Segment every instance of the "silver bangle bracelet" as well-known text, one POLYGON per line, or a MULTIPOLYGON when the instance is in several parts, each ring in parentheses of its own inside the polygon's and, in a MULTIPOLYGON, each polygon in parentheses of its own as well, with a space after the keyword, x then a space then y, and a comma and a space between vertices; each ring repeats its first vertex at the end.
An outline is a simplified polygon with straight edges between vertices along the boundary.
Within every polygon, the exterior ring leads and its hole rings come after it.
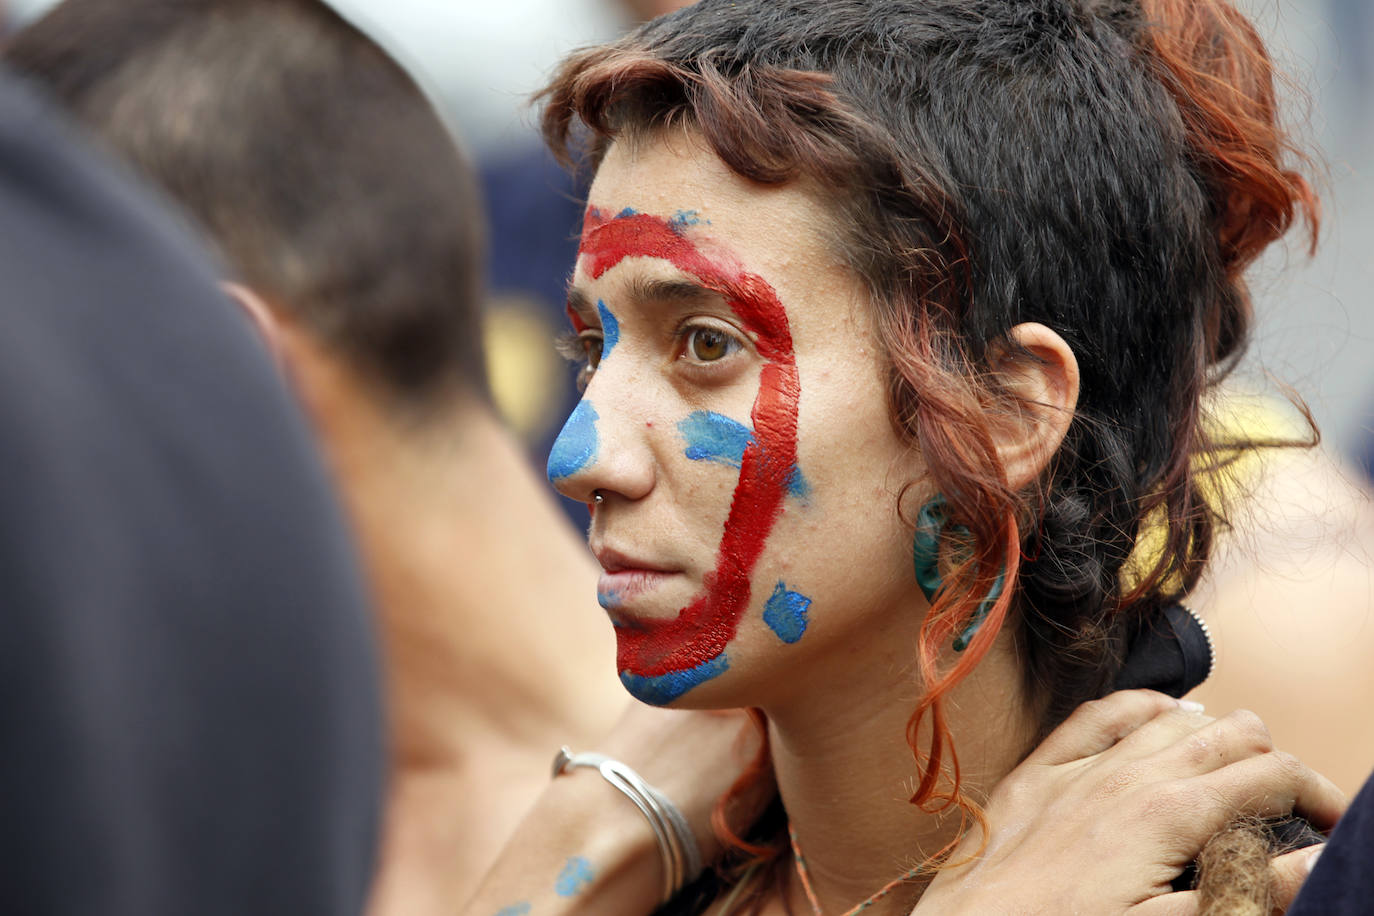
POLYGON ((684 886, 699 875, 703 868, 699 847, 684 816, 668 798, 646 782, 630 767, 619 761, 597 753, 573 753, 565 746, 559 750, 553 761, 552 774, 554 778, 574 768, 590 768, 598 770, 604 779, 632 801, 647 820, 656 840, 664 868, 663 902, 667 902, 684 886))

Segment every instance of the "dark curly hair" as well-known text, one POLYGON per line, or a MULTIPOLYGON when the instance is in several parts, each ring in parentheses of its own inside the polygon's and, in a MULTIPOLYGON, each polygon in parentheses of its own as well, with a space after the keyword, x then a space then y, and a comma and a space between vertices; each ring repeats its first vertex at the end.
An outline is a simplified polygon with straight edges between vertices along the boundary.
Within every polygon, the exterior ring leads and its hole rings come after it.
POLYGON ((1304 178, 1284 165, 1292 150, 1276 122, 1272 64, 1252 24, 1224 0, 703 0, 611 44, 571 55, 545 90, 544 133, 553 148, 572 159, 584 141, 593 167, 612 141, 683 125, 693 128, 735 173, 766 184, 808 177, 833 200, 833 242, 870 292, 889 361, 892 422, 921 453, 953 519, 969 530, 968 560, 950 573, 923 628, 921 670, 929 688, 909 731, 923 775, 914 802, 963 804, 941 698, 982 658, 1004 620, 1015 622, 1027 682, 1045 733, 1082 702, 1106 693, 1122 663, 1126 634, 1198 581, 1220 519, 1198 490, 1207 457, 1218 454, 1200 423, 1203 394, 1232 368, 1246 344, 1252 309, 1241 273, 1265 247, 1303 217, 1316 244, 1317 199, 1304 178), (1009 487, 989 430, 988 412, 1019 407, 990 373, 989 358, 1021 322, 1042 322, 1069 342, 1081 367, 1081 395, 1065 440, 1040 480, 1020 493, 1009 487), (1003 568, 1009 585, 973 644, 950 670, 939 669, 940 649, 966 622, 1003 568), (1165 542, 1152 565, 1129 578, 1123 573, 1147 518, 1159 520, 1165 542), (929 749, 916 747, 916 725, 928 714, 936 727, 929 749))

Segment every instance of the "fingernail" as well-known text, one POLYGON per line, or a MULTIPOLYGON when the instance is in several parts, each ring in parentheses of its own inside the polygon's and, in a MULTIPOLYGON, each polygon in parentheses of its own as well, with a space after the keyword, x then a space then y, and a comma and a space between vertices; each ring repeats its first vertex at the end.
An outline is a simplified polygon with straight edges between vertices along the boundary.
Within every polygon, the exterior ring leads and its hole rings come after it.
POLYGON ((1187 712, 1196 713, 1203 713, 1205 708, 1203 704, 1194 701, 1183 699, 1177 701, 1180 708, 1187 712))
POLYGON ((1319 844, 1314 847, 1308 857, 1306 863, 1307 872, 1310 874, 1317 862, 1324 848, 1324 844, 1319 844))

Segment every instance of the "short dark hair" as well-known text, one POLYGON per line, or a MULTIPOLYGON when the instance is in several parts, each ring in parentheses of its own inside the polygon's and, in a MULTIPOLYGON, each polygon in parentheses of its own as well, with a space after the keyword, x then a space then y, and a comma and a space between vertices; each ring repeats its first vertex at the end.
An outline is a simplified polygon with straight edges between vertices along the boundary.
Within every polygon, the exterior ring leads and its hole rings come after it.
POLYGON ((209 233, 236 274, 398 406, 423 409, 459 390, 486 391, 480 316, 482 219, 473 177, 433 107, 409 75, 377 45, 319 0, 66 0, 14 38, 4 54, 10 66, 48 90, 103 141, 191 212, 209 233))

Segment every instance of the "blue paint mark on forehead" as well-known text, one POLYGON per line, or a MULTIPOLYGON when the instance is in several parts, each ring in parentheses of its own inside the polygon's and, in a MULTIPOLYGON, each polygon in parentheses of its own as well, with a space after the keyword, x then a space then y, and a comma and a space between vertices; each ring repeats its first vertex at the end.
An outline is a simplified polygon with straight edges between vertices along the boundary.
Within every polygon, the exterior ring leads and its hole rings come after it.
MULTIPOLYGON (((752 430, 737 421, 714 412, 696 411, 678 424, 678 429, 686 443, 685 456, 693 461, 709 461, 740 469, 746 448, 755 441, 752 430)), ((789 473, 788 493, 795 498, 804 499, 810 494, 810 487, 798 467, 794 466, 789 473)))
POLYGON ((730 668, 726 655, 722 654, 691 668, 653 676, 640 676, 627 671, 620 672, 620 680, 630 694, 642 702, 657 706, 667 705, 693 688, 706 681, 715 678, 730 668))
POLYGON ((611 353, 619 339, 620 333, 618 320, 605 304, 603 300, 598 299, 597 307, 602 327, 602 334, 603 338, 600 359, 604 361, 611 353))
POLYGON ((553 445, 547 463, 547 475, 550 481, 555 482, 566 478, 594 464, 600 446, 595 423, 599 418, 590 401, 584 400, 578 403, 553 445))
POLYGON ((524 901, 505 907, 498 911, 494 916, 528 916, 531 912, 531 904, 524 901))
POLYGON ((763 614, 764 621, 784 643, 792 644, 798 641, 804 633, 808 623, 807 612, 812 602, 810 598, 789 589, 780 580, 766 603, 763 614))

